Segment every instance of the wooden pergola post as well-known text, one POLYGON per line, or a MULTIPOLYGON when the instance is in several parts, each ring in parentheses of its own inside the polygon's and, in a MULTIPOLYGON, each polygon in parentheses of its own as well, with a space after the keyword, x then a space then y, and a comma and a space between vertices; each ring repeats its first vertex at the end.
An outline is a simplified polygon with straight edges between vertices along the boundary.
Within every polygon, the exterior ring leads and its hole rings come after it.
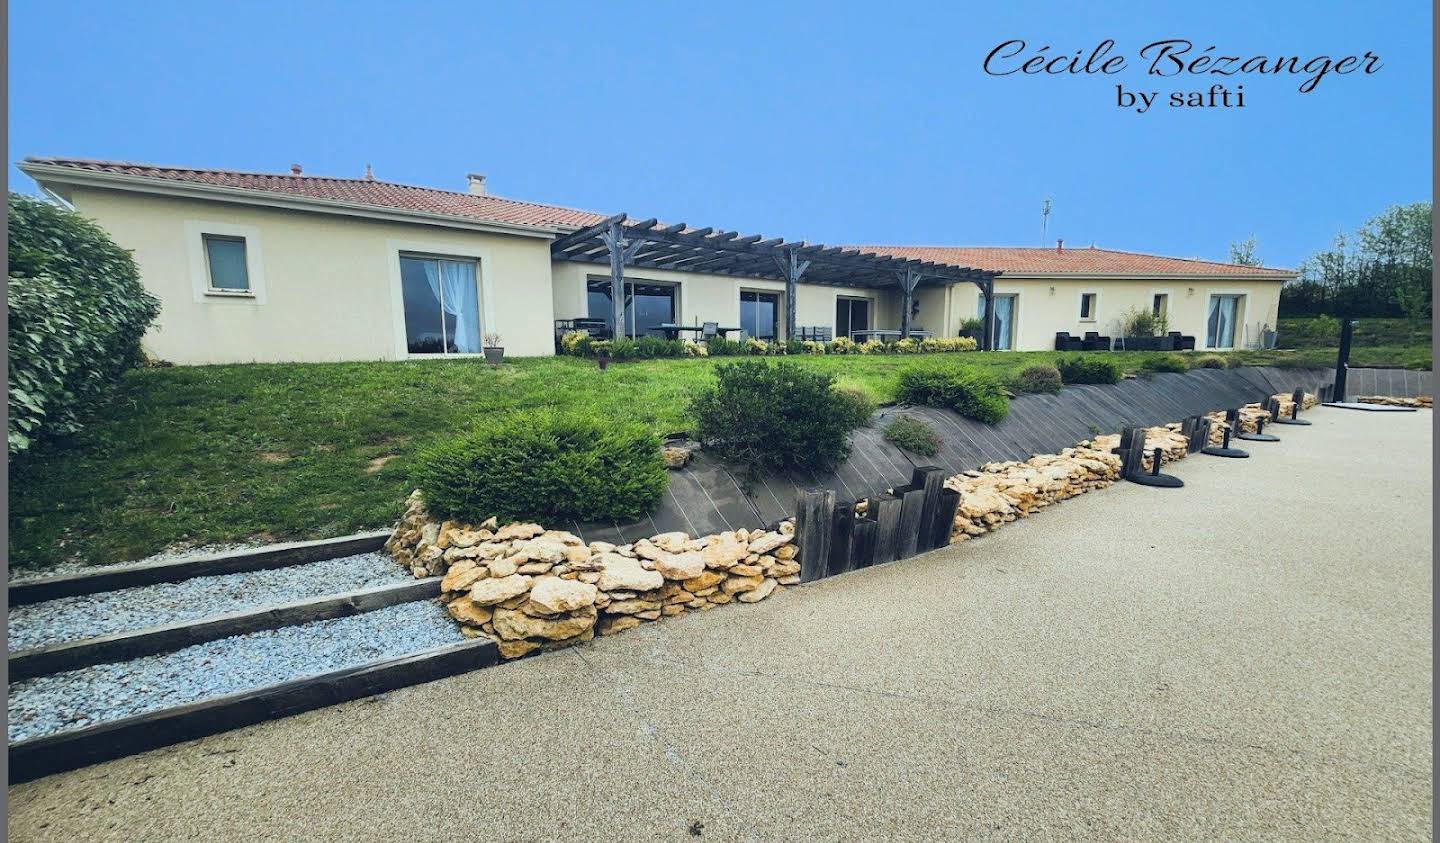
POLYGON ((984 302, 984 315, 981 350, 993 350, 995 313, 994 302, 994 282, 992 278, 985 281, 981 288, 984 302))
POLYGON ((901 323, 901 339, 909 339, 911 326, 911 314, 914 290, 923 275, 915 269, 906 268, 903 272, 897 272, 897 277, 900 283, 902 290, 901 323))
POLYGON ((795 339, 796 329, 796 312, 797 286, 800 278, 810 266, 810 260, 800 261, 795 249, 787 249, 784 256, 774 255, 774 259, 786 283, 785 322, 785 341, 795 339))
POLYGON ((600 234, 601 239, 608 248, 611 274, 611 290, 613 319, 612 340, 624 336, 625 327, 624 322, 625 304, 623 268, 647 242, 642 237, 627 241, 623 238, 621 220, 613 220, 600 234))

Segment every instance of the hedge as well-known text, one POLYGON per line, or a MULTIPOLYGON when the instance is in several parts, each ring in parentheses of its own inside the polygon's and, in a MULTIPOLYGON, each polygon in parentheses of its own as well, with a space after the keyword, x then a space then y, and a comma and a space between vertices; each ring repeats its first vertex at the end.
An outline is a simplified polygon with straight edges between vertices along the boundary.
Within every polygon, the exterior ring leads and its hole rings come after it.
POLYGON ((658 436, 642 425, 573 414, 516 411, 467 434, 421 449, 412 478, 430 509, 440 515, 477 523, 495 515, 501 520, 526 520, 557 527, 573 521, 633 521, 645 515, 659 500, 669 483, 658 436))
POLYGON ((159 311, 159 302, 144 289, 129 251, 119 248, 99 226, 76 213, 36 198, 10 193, 8 208, 9 258, 9 412, 8 445, 10 455, 24 451, 37 441, 79 431, 82 415, 105 397, 124 371, 141 362, 141 338, 159 311))
POLYGON ((1008 398, 1003 386, 997 378, 983 371, 961 367, 933 364, 912 366, 900 372, 899 398, 902 402, 950 409, 964 416, 989 424, 995 424, 1004 419, 1008 412, 1008 398))

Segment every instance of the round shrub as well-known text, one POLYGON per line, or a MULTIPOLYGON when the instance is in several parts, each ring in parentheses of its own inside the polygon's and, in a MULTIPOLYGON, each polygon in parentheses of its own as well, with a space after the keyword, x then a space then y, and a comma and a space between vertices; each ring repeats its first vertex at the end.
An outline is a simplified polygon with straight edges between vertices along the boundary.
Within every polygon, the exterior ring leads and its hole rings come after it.
POLYGON ((1025 368, 1016 378, 1013 385, 1015 390, 1022 393, 1035 393, 1054 394, 1060 392, 1062 385, 1061 373, 1054 366, 1038 365, 1025 368))
POLYGON ((907 403, 947 408, 967 417, 993 425, 1004 419, 1008 412, 1008 397, 1000 381, 988 373, 963 367, 934 364, 908 367, 900 373, 899 401, 907 403))
POLYGON ((8 284, 9 416, 8 453, 17 454, 41 438, 72 433, 80 428, 80 414, 94 407, 125 371, 141 361, 141 338, 159 311, 159 302, 144 289, 129 252, 117 246, 99 226, 75 213, 39 199, 10 193, 8 216, 9 253, 8 284))
POLYGON ((1124 374, 1119 362, 1102 355, 1088 355, 1076 354, 1057 358, 1056 366, 1064 384, 1111 384, 1118 383, 1124 374))
POLYGON ((787 362, 771 363, 757 360, 720 365, 715 370, 716 383, 699 392, 689 407, 697 422, 697 437, 723 460, 746 465, 751 479, 758 478, 760 472, 831 467, 848 456, 847 433, 863 422, 854 399, 832 388, 834 377, 787 362))
POLYGON ((644 515, 661 499, 669 479, 661 457, 659 437, 642 425, 573 414, 513 412, 471 433, 426 448, 419 454, 413 479, 431 510, 441 515, 475 523, 494 516, 502 520, 525 520, 558 527, 572 521, 632 521, 644 515))
POLYGON ((851 428, 868 426, 871 417, 876 409, 876 402, 869 397, 864 391, 857 387, 845 385, 833 385, 832 390, 836 395, 838 399, 837 405, 844 414, 851 428))
POLYGON ((937 433, 924 421, 908 416, 899 416, 887 425, 883 434, 885 439, 903 450, 922 456, 933 456, 939 452, 941 440, 937 433))
POLYGON ((1223 369, 1227 368, 1227 362, 1224 357, 1212 354, 1201 356, 1195 359, 1195 365, 1197 368, 1218 369, 1223 369))
POLYGON ((1185 358, 1172 354, 1162 354, 1154 356, 1147 357, 1142 365, 1146 371, 1156 372, 1184 373, 1190 369, 1185 358))

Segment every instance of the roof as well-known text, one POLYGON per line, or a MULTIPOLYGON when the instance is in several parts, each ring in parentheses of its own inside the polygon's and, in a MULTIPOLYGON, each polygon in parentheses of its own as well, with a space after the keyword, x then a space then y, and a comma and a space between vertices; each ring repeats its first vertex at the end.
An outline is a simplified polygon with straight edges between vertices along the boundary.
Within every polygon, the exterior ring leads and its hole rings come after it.
POLYGON ((341 178, 307 175, 263 173, 70 158, 28 157, 26 163, 68 168, 85 172, 152 179, 185 184, 235 189, 449 216, 513 225, 567 229, 591 225, 604 219, 605 215, 557 206, 359 178, 341 178))
POLYGON ((859 246, 858 248, 887 255, 970 266, 1013 276, 1058 274, 1082 276, 1099 275, 1228 277, 1247 278, 1264 277, 1287 278, 1294 275, 1294 270, 1268 267, 1250 266, 1188 258, 1166 257, 1136 252, 1097 248, 1003 247, 893 246, 859 246))
MULTIPOLYGON (((40 180, 64 181, 59 171, 126 182, 147 181, 203 190, 253 192, 258 200, 267 195, 346 206, 360 206, 402 213, 563 233, 605 222, 609 215, 559 206, 361 178, 341 178, 302 174, 253 172, 64 157, 26 157, 20 168, 40 180)), ((890 246, 856 246, 851 248, 886 256, 1015 275, 1244 277, 1285 279, 1294 276, 1294 271, 1095 248, 1067 249, 1008 247, 890 246)))

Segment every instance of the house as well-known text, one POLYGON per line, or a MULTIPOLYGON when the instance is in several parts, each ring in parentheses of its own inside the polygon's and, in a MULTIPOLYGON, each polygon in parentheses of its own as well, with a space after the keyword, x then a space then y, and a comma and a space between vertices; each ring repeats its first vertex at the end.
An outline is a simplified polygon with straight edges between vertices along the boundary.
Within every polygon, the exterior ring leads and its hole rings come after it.
POLYGON ((956 336, 964 320, 986 313, 984 301, 992 296, 989 345, 1024 350, 1053 349, 1056 331, 1118 335, 1119 319, 1133 308, 1147 308, 1205 348, 1253 347, 1275 325, 1280 286, 1293 272, 1089 248, 830 247, 505 199, 488 194, 484 177, 471 174, 464 193, 357 178, 309 176, 297 165, 288 173, 255 173, 63 158, 29 158, 18 165, 47 192, 100 223, 121 246, 132 250, 144 283, 162 302, 162 313, 146 339, 146 349, 159 358, 182 364, 399 359, 479 353, 488 334, 499 334, 509 356, 552 355, 558 321, 591 318, 602 331, 622 320, 628 335, 699 331, 706 322, 756 337, 857 336, 881 328, 956 336), (612 293, 622 275, 625 294, 619 308, 612 293))

